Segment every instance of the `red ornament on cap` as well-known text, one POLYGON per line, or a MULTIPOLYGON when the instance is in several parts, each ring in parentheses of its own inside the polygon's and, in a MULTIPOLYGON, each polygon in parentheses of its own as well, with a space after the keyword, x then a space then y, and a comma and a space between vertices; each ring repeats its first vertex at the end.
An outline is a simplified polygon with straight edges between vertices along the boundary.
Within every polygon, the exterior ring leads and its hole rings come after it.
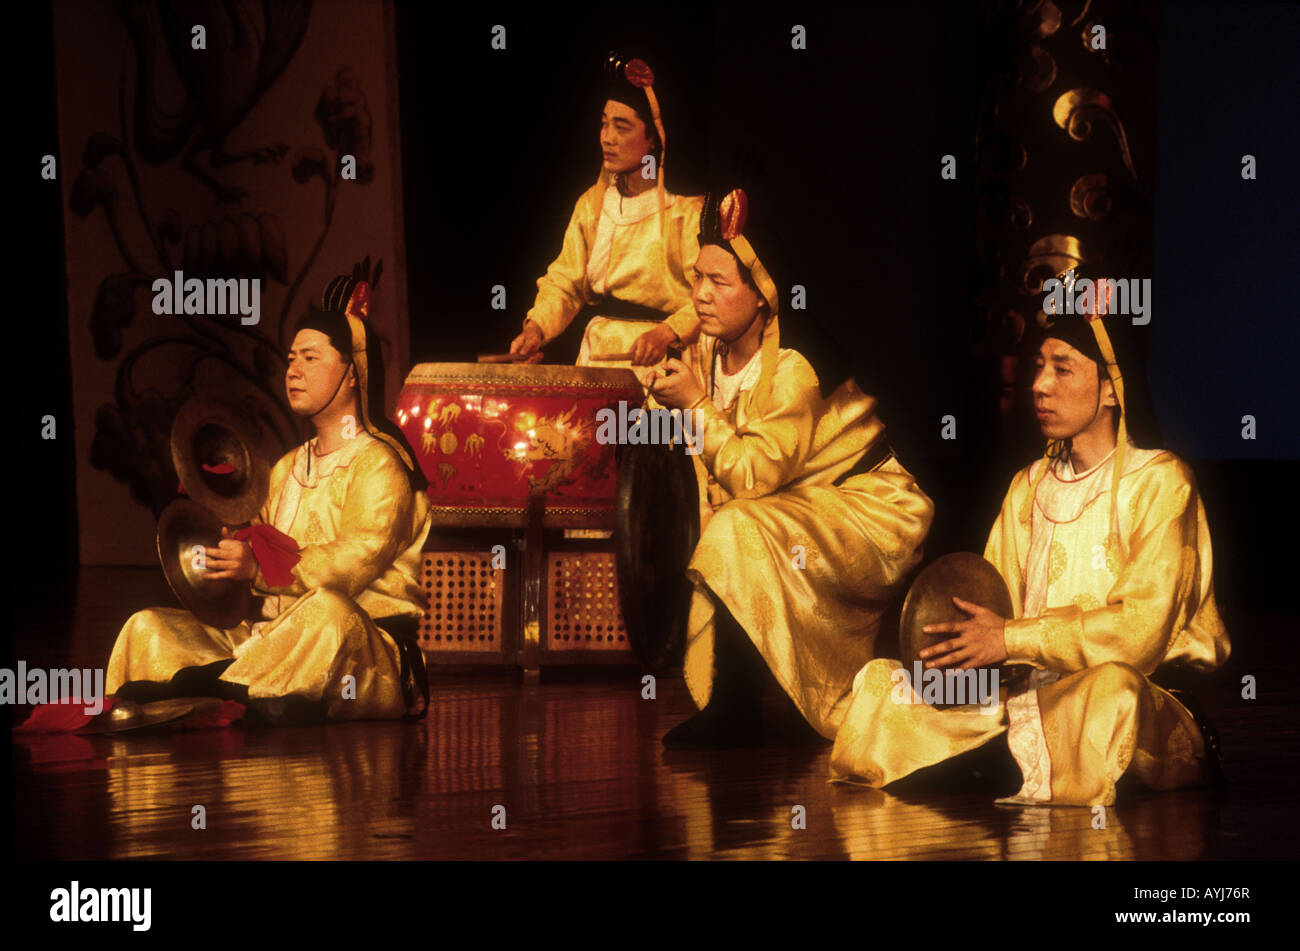
POLYGON ((654 85, 654 75, 652 70, 644 60, 636 58, 626 63, 624 70, 627 80, 633 85, 639 88, 644 88, 654 85))
POLYGON ((370 307, 371 288, 368 282, 360 281, 355 286, 347 306, 347 313, 352 316, 368 320, 370 307))
POLYGON ((747 196, 743 189, 734 189, 722 198, 719 207, 719 214, 721 233, 725 240, 730 241, 741 235, 747 218, 748 202, 747 196))

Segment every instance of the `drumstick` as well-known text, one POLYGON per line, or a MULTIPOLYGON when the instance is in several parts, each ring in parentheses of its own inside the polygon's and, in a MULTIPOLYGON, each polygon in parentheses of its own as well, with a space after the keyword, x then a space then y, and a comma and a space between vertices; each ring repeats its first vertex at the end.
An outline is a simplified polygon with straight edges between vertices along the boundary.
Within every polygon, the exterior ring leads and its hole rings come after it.
MULTIPOLYGON (((589 359, 593 361, 629 361, 633 359, 633 354, 630 352, 596 355, 590 356, 589 359)), ((666 352, 666 356, 674 359, 681 359, 682 352, 679 348, 673 347, 669 347, 666 352)))
MULTIPOLYGON (((500 354, 478 354, 477 363, 512 363, 525 361, 530 357, 509 353, 500 354)), ((633 357, 632 352, 622 352, 622 353, 591 355, 588 360, 605 362, 622 361, 631 361, 633 357)), ((677 359, 681 359, 681 351, 675 348, 669 348, 667 356, 677 359)))

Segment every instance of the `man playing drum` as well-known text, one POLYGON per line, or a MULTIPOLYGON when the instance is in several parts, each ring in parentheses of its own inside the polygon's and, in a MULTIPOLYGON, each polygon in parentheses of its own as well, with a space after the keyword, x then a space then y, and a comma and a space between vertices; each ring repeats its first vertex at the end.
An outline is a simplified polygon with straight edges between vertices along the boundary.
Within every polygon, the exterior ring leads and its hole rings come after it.
POLYGON ((599 180, 578 198, 559 255, 539 281, 536 299, 509 351, 517 357, 538 360, 540 348, 560 335, 580 312, 590 315, 577 361, 578 365, 612 366, 649 365, 663 359, 669 347, 687 345, 699 335, 699 322, 691 305, 688 272, 695 258, 701 199, 667 193, 664 183, 665 130, 653 86, 654 76, 642 59, 625 60, 611 53, 606 65, 605 100, 601 115, 600 138, 603 160, 599 180))

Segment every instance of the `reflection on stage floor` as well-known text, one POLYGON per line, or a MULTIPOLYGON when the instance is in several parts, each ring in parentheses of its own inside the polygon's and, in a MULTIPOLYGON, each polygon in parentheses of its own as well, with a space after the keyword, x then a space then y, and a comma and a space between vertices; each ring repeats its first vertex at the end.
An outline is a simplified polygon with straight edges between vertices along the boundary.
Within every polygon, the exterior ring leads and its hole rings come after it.
MULTIPOLYGON (((640 671, 602 672, 598 680, 520 684, 502 676, 451 677, 435 671, 429 716, 423 721, 90 736, 13 737, 14 824, 19 857, 61 859, 1163 859, 1277 858, 1296 854, 1295 783, 1297 749, 1291 705, 1264 698, 1247 705, 1213 693, 1207 705, 1220 723, 1231 784, 1226 792, 1197 789, 1161 794, 1126 789, 1101 830, 1090 810, 995 807, 988 791, 939 787, 893 793, 827 783, 829 748, 688 752, 663 750, 660 737, 692 710, 684 688, 676 678, 660 677, 655 700, 642 699, 640 671), (206 828, 194 829, 195 806, 202 806, 206 828)), ((117 627, 141 595, 157 595, 155 571, 85 571, 67 620, 76 635, 66 646, 23 627, 14 651, 31 665, 103 664, 117 627)), ((1297 696, 1295 670, 1289 671, 1286 696, 1297 696)))

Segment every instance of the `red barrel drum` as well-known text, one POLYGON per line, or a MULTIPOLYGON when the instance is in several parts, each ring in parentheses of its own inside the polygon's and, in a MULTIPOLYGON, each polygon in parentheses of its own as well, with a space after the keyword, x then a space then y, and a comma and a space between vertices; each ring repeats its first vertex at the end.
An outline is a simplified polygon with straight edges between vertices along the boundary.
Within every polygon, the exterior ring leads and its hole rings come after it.
POLYGON ((396 421, 407 437, 428 480, 435 524, 469 526, 524 525, 529 496, 544 494, 546 527, 612 529, 617 488, 616 444, 603 445, 596 440, 598 411, 608 407, 617 412, 642 405, 644 393, 635 375, 628 369, 539 364, 425 363, 414 367, 404 383, 395 408, 396 421))

